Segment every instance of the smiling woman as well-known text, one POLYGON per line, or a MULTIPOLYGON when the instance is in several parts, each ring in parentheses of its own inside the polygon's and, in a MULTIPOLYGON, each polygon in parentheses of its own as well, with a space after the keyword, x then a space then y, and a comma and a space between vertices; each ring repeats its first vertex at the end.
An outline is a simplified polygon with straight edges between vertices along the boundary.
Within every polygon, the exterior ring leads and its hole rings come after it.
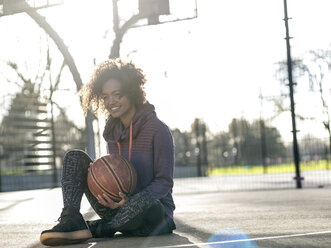
POLYGON ((133 196, 127 196, 120 192, 121 199, 117 204, 106 194, 95 196, 91 193, 87 185, 87 174, 92 161, 85 152, 78 150, 69 151, 64 158, 62 178, 62 185, 64 208, 61 215, 60 223, 52 228, 41 233, 40 242, 46 245, 58 245, 81 242, 92 237, 112 237, 116 231, 135 236, 143 236, 169 234, 176 228, 173 218, 175 206, 172 196, 174 163, 174 149, 172 136, 168 127, 157 118, 153 105, 146 101, 144 87, 145 77, 141 69, 137 68, 132 62, 126 62, 120 59, 106 60, 99 65, 88 83, 84 85, 81 91, 85 112, 93 105, 96 112, 100 106, 109 116, 104 129, 103 136, 108 145, 109 154, 118 154, 129 160, 133 165, 137 174, 137 183, 133 196), (88 221, 88 227, 79 211, 83 192, 92 206, 101 219, 96 221, 88 221))

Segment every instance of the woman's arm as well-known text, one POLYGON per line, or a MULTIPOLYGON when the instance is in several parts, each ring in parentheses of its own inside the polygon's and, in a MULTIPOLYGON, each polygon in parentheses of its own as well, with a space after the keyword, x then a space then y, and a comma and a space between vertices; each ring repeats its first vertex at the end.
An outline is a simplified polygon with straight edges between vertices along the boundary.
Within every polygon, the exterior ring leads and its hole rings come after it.
POLYGON ((157 132, 154 137, 153 143, 153 147, 154 171, 153 170, 154 177, 153 181, 143 190, 148 192, 158 199, 160 199, 164 197, 172 190, 173 184, 174 160, 174 147, 173 140, 172 136, 168 127, 164 125, 157 132))

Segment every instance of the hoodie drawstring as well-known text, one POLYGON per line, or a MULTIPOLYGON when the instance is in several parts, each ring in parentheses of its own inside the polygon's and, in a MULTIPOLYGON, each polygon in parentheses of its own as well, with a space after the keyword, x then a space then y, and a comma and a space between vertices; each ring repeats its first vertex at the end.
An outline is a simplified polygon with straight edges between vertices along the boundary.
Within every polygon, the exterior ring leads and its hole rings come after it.
MULTIPOLYGON (((131 161, 131 157, 132 145, 132 122, 131 120, 130 127, 130 132, 129 147, 129 161, 131 161)), ((120 156, 121 154, 121 147, 119 142, 117 142, 118 149, 119 153, 120 156)))

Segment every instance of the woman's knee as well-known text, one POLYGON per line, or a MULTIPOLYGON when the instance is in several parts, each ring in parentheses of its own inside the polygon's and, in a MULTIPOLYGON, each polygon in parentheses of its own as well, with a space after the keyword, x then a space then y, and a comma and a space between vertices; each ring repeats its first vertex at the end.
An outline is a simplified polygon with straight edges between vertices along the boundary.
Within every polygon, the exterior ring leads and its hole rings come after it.
POLYGON ((145 215, 145 220, 154 226, 159 225, 157 224, 161 223, 165 216, 165 210, 163 205, 160 201, 159 203, 157 203, 148 208, 145 215))
POLYGON ((69 150, 65 155, 63 159, 62 172, 62 183, 66 181, 72 181, 74 177, 75 179, 80 180, 85 183, 88 171, 88 169, 89 165, 92 161, 88 155, 83 151, 79 150, 69 150))
POLYGON ((88 154, 85 151, 77 149, 74 149, 67 151, 64 156, 64 159, 69 158, 85 158, 86 160, 90 160, 92 161, 88 154))
POLYGON ((89 167, 89 165, 92 161, 88 154, 81 150, 77 150, 79 149, 75 150, 70 150, 64 155, 63 162, 63 166, 67 166, 67 165, 71 166, 75 166, 80 165, 85 167, 89 167))
POLYGON ((144 221, 145 221, 151 224, 152 226, 157 225, 162 221, 165 215, 165 210, 163 205, 159 200, 149 193, 147 192, 140 192, 132 196, 131 203, 129 200, 129 205, 134 206, 132 205, 136 205, 134 209, 141 209, 143 216, 144 221))

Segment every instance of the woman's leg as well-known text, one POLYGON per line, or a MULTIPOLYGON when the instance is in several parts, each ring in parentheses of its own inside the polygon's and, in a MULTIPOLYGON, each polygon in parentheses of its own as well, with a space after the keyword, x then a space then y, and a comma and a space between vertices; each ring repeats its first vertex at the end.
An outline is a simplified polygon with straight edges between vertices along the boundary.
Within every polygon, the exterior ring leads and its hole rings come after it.
POLYGON ((85 182, 84 192, 90 204, 97 214, 100 216, 101 220, 87 222, 94 237, 107 237, 112 235, 117 231, 138 236, 156 235, 171 232, 174 228, 169 231, 168 225, 166 221, 164 207, 160 201, 147 192, 140 192, 130 197, 127 202, 117 209, 112 209, 101 205, 89 190, 87 186, 87 182, 85 182))
POLYGON ((62 187, 64 208, 59 219, 59 223, 50 229, 42 231, 40 238, 41 243, 48 246, 69 244, 82 242, 92 237, 92 235, 83 217, 79 211, 83 193, 86 187, 86 179, 89 163, 92 161, 85 152, 78 150, 74 150, 67 152, 63 160, 62 181, 62 187))
POLYGON ((84 192, 87 187, 87 176, 89 165, 92 161, 90 157, 82 150, 71 150, 65 154, 63 161, 62 178, 62 187, 63 201, 64 207, 73 207, 78 210, 80 209, 81 201, 84 192))
POLYGON ((104 206, 98 202, 98 201, 90 191, 88 187, 85 187, 85 192, 84 190, 85 195, 93 209, 98 214, 100 218, 106 221, 108 221, 112 219, 115 215, 118 210, 116 209, 112 209, 104 206))
POLYGON ((62 183, 62 189, 63 195, 64 207, 71 206, 80 209, 81 200, 84 193, 92 207, 99 216, 103 219, 109 220, 115 215, 116 211, 102 205, 98 201, 88 189, 87 180, 88 169, 92 161, 90 157, 83 151, 79 150, 72 150, 67 153, 64 158, 63 166, 62 183))
POLYGON ((138 236, 147 236, 153 233, 155 230, 165 218, 165 213, 164 208, 161 202, 150 194, 146 192, 139 192, 128 199, 128 201, 120 207, 114 217, 103 226, 102 231, 104 233, 113 233, 119 231, 123 233, 130 234, 138 236))

